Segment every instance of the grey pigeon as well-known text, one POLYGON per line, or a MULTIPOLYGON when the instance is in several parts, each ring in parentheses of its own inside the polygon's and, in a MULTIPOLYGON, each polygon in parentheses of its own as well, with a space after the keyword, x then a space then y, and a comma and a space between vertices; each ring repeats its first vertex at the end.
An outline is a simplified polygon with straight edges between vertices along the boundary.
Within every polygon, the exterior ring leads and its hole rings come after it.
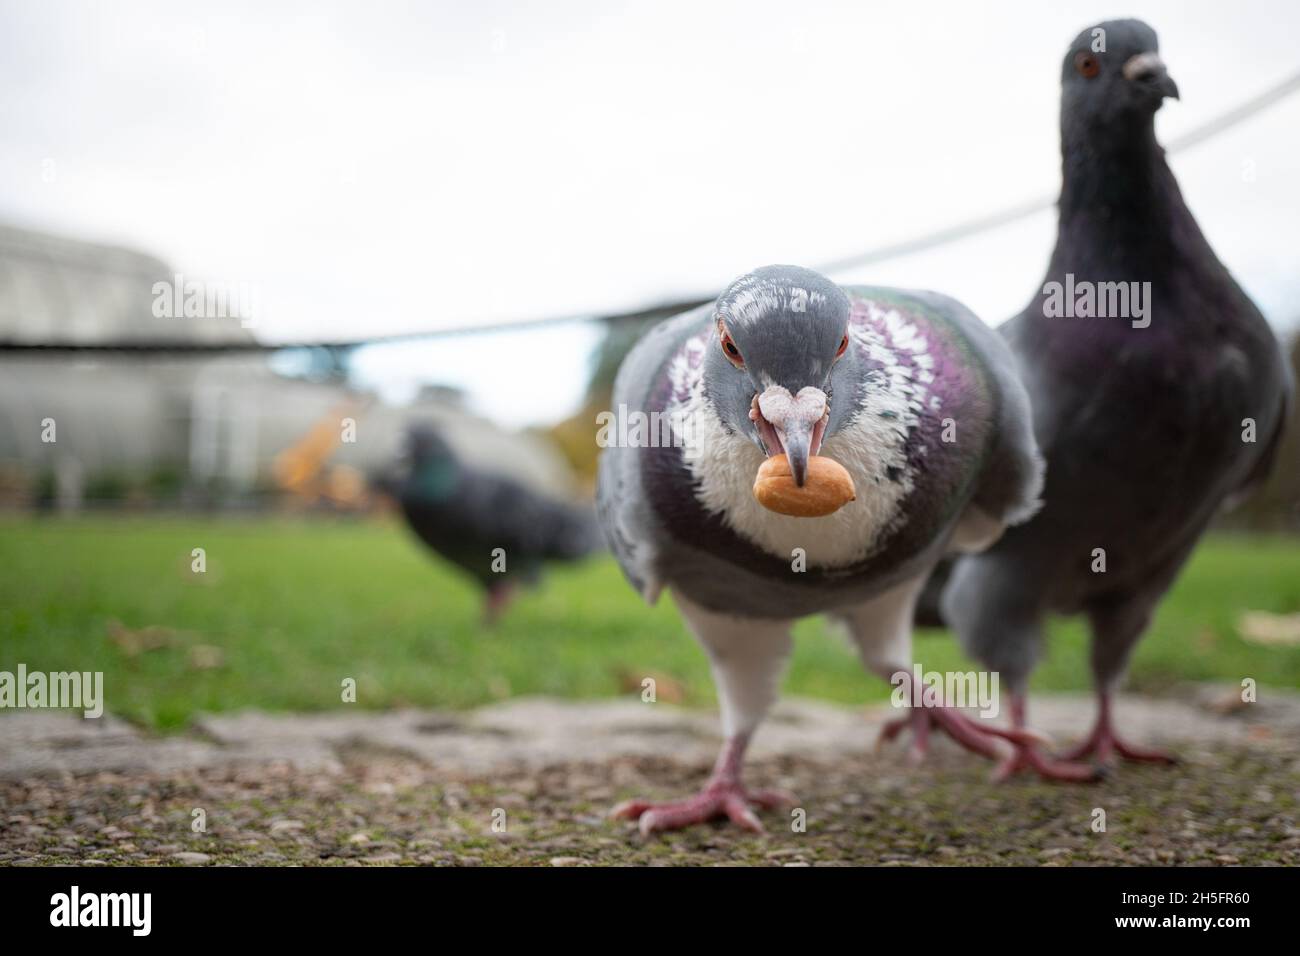
MULTIPOLYGON (((629 419, 623 440, 604 450, 599 466, 597 513, 626 578, 652 603, 665 587, 711 660, 726 740, 710 780, 698 797, 662 805, 634 799, 614 809, 615 816, 639 819, 642 832, 674 828, 722 816, 748 829, 761 828, 753 808, 779 805, 788 795, 744 790, 739 773, 748 742, 776 696, 795 619, 826 611, 844 620, 866 666, 887 678, 910 668, 913 601, 933 564, 950 549, 979 549, 1035 510, 1041 483, 1041 462, 1032 436, 1027 399, 1006 346, 991 329, 956 301, 935 293, 837 285, 815 272, 793 266, 767 266, 734 281, 713 304, 667 320, 644 335, 622 364, 614 386, 613 408, 629 419), (847 468, 856 486, 856 499, 824 517, 794 517, 767 511, 753 496, 752 485, 765 456, 785 453, 798 479, 811 455, 822 454, 847 468)), ((922 732, 934 724, 974 750, 996 756, 995 738, 1004 733, 943 706, 914 707, 903 721, 922 732)))
POLYGON ((485 589, 485 619, 492 624, 501 614, 519 585, 535 584, 545 563, 577 560, 591 553, 600 542, 592 511, 546 497, 505 476, 467 467, 435 427, 422 423, 410 427, 405 461, 373 482, 398 502, 408 526, 428 547, 476 580, 485 589))
MULTIPOLYGON (((1095 728, 1065 760, 1124 758, 1159 761, 1170 757, 1123 741, 1115 732, 1111 696, 1154 611, 1215 515, 1261 482, 1274 459, 1294 388, 1281 349, 1269 325, 1214 254, 1187 207, 1154 134, 1154 116, 1165 98, 1179 95, 1158 54, 1157 34, 1141 21, 1120 19, 1084 31, 1073 41, 1063 63, 1061 122, 1063 173, 1057 240, 1043 285, 1025 310, 1002 327, 1032 400, 1035 433, 1048 463, 1043 508, 1031 521, 1011 530, 990 551, 958 561, 943 597, 943 614, 968 649, 1010 685, 1015 726, 1024 728, 1024 689, 1041 647, 1044 620, 1049 614, 1084 615, 1092 628, 1091 666, 1100 704, 1095 728), (1074 315, 1061 315, 1060 289, 1075 289, 1074 315), (1125 283, 1130 308, 1114 308, 1121 288, 1100 283, 1125 283), (1082 312, 1101 313, 1104 298, 1112 317, 1083 317, 1082 312), (1085 300, 1090 288, 1096 296, 1091 310, 1085 300)), ((1087 764, 1052 762, 1027 742, 997 770, 1001 777, 1024 767, 1067 780, 1095 775, 1087 764)))

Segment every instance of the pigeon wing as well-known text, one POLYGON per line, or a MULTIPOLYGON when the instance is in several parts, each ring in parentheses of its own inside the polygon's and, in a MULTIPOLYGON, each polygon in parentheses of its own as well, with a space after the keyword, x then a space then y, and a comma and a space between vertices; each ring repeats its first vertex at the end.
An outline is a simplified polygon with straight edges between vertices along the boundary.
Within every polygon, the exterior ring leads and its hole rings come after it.
POLYGON ((1009 525, 1021 524, 1040 509, 1045 466, 1035 438, 1030 400, 1017 369, 1015 356, 1001 336, 958 301, 937 292, 913 293, 943 313, 962 334, 971 348, 982 361, 990 377, 991 391, 997 404, 994 420, 994 436, 972 501, 989 515, 1009 525))
MULTIPOLYGON (((598 471, 597 514, 607 542, 627 578, 649 604, 655 603, 663 585, 659 564, 663 551, 663 529, 643 487, 641 449, 621 447, 616 442, 603 449, 598 471)), ((615 417, 628 412, 645 411, 655 387, 667 373, 669 362, 688 336, 698 331, 707 319, 712 306, 707 306, 662 322, 643 337, 626 357, 615 380, 611 410, 615 417)))

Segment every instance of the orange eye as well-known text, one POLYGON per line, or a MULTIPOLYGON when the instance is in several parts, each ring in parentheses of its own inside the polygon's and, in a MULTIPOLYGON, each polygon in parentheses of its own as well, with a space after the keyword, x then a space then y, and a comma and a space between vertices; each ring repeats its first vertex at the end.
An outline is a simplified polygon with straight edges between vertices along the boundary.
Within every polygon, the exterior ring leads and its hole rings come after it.
POLYGON ((1086 78, 1094 78, 1100 71, 1100 63, 1097 57, 1090 53, 1084 52, 1080 52, 1075 55, 1074 64, 1078 73, 1086 78))
POLYGON ((849 338, 847 334, 845 334, 837 350, 836 355, 837 359, 843 355, 847 350, 849 342, 849 338))
POLYGON ((721 343, 724 353, 730 362, 738 368, 743 368, 744 362, 742 355, 732 339, 724 324, 719 321, 719 326, 721 343))

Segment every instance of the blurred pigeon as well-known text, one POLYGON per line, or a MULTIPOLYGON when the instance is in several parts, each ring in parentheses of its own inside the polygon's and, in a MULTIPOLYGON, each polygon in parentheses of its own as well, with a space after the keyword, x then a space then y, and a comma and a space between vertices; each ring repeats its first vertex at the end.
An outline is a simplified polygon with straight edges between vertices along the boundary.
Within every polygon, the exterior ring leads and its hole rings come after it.
MULTIPOLYGON (((1050 613, 1086 615, 1092 631, 1091 665, 1100 703, 1093 733, 1065 757, 1165 761, 1169 755, 1129 744, 1115 735, 1111 697, 1133 648, 1203 532, 1223 506, 1243 497, 1268 474, 1294 389, 1278 343, 1266 321, 1216 257, 1186 206, 1154 133, 1154 116, 1165 98, 1179 95, 1159 56, 1156 33, 1140 20, 1102 22, 1075 38, 1063 63, 1061 126, 1063 173, 1057 241, 1041 291, 1023 312, 1002 327, 1032 400, 1035 432, 1048 462, 1043 510, 982 555, 959 560, 943 597, 943 612, 969 650, 1010 684, 1014 725, 1024 728, 1024 686, 1039 654, 1044 618, 1050 613)), ((998 768, 999 777, 1027 767, 1053 778, 1079 779, 1096 773, 1089 765, 1048 761, 1029 743, 998 768)))
MULTIPOLYGON (((958 302, 934 293, 836 285, 815 272, 792 266, 769 266, 734 281, 713 304, 665 321, 646 334, 624 361, 615 384, 613 406, 629 419, 625 440, 605 449, 599 466, 598 514, 610 545, 629 580, 652 604, 665 586, 710 658, 721 706, 725 743, 706 788, 694 798, 662 805, 634 799, 615 808, 614 815, 639 819, 642 832, 675 828, 721 816, 751 830, 761 828, 752 808, 780 805, 788 795, 744 790, 739 776, 751 735, 774 701, 796 618, 828 611, 844 620, 866 666, 885 677, 910 682, 912 613, 915 596, 935 562, 948 550, 981 548, 1037 507, 1042 465, 1033 440, 1025 391, 1015 376, 1012 357, 996 334, 958 302), (801 486, 809 457, 821 453, 849 470, 857 498, 826 517, 793 517, 765 510, 751 490, 765 456, 785 453, 801 486)), ((914 707, 904 721, 922 735, 935 724, 972 749, 996 757, 999 731, 947 707, 914 707)))
POLYGON ((508 477, 476 470, 463 464, 437 429, 424 423, 410 427, 405 464, 376 479, 375 485, 396 499, 409 526, 427 546, 477 580, 485 589, 485 620, 494 622, 509 603, 517 585, 536 583, 544 562, 580 560, 598 546, 599 538, 593 512, 545 497, 508 477))

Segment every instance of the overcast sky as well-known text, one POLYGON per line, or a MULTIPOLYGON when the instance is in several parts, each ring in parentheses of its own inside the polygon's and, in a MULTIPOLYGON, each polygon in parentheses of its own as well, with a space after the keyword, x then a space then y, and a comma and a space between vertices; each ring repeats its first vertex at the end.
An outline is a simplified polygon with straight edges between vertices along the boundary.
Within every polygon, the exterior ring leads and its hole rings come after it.
MULTIPOLYGON (((772 261, 814 266, 1058 189, 1058 65, 1078 30, 1105 16, 1138 15, 1153 25, 1183 98, 1162 109, 1157 128, 1167 140, 1300 69, 1300 3, 1131 2, 1119 10, 1079 2, 901 3, 525 3, 21 2, 0 0, 0 220, 55 232, 126 244, 157 254, 191 276, 258 284, 267 311, 259 333, 270 339, 341 337, 643 306, 674 295, 711 294, 736 274, 772 261)), ((1190 204, 1219 254, 1279 326, 1300 316, 1300 95, 1171 161, 1190 204)), ((421 379, 467 385, 477 407, 513 425, 558 417, 580 395, 595 329, 576 325, 519 335, 466 338, 363 357, 362 377, 399 396, 421 379)), ((993 324, 1018 311, 1031 296, 1049 255, 1055 220, 1046 213, 986 236, 834 278, 936 288, 959 297, 993 324)))

